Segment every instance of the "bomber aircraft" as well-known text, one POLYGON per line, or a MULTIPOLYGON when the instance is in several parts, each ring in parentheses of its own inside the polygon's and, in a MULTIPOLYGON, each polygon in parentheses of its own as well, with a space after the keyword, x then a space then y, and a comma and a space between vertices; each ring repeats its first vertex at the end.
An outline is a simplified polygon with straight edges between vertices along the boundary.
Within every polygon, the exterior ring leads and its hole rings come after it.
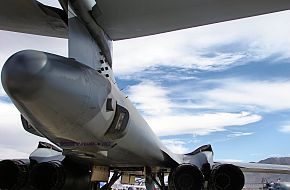
POLYGON ((113 74, 112 41, 134 38, 220 22, 286 10, 290 9, 290 0, 141 0, 58 0, 62 9, 47 6, 35 0, 0 0, 0 30, 24 33, 68 39, 69 57, 63 57, 49 53, 32 50, 24 50, 16 53, 7 60, 2 70, 1 79, 4 89, 21 114, 22 123, 25 130, 35 135, 46 138, 54 144, 40 142, 37 149, 30 154, 29 158, 21 160, 1 160, 0 165, 0 189, 19 190, 25 189, 52 190, 90 190, 99 189, 98 182, 107 182, 101 189, 108 190, 121 175, 123 183, 130 183, 137 175, 146 178, 146 189, 153 190, 155 183, 161 190, 199 190, 203 189, 220 190, 241 190, 244 185, 243 171, 258 172, 290 173, 290 167, 286 166, 215 162, 211 145, 205 145, 187 154, 174 154, 163 145, 127 97, 119 89, 113 74), (163 182, 166 175, 170 175, 168 185, 163 182), (114 173, 109 180, 109 173, 114 173))

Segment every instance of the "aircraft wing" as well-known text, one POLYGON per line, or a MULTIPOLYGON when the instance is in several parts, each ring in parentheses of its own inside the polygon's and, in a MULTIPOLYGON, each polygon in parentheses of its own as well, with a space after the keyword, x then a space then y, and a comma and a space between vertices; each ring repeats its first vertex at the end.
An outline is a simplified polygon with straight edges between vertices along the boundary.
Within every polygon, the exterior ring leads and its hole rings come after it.
MULTIPOLYGON (((124 0, 120 1, 112 0, 98 0, 91 13, 95 20, 104 30, 107 35, 113 40, 118 40, 131 38, 166 32, 225 21, 247 17, 290 9, 290 0, 197 0, 124 0)), ((66 22, 67 16, 63 10, 46 6, 34 0, 0 0, 0 30, 4 30, 34 34, 54 37, 67 38, 67 27, 66 22)), ((85 0, 87 2, 92 0, 85 0)))
POLYGON ((62 10, 44 5, 34 0, 0 0, 0 30, 4 30, 18 32, 40 35, 47 36, 65 38, 68 36, 66 20, 67 20, 67 15, 62 10))
POLYGON ((96 5, 95 5, 92 13, 96 21, 104 30, 109 37, 113 40, 118 40, 131 38, 166 32, 176 30, 182 29, 236 19, 253 16, 290 9, 290 0, 124 0, 120 1, 116 0, 98 0, 96 5))
POLYGON ((248 163, 230 162, 217 162, 217 164, 223 164, 227 163, 228 164, 232 164, 236 166, 240 167, 240 169, 244 172, 262 173, 269 173, 286 174, 290 174, 290 165, 280 165, 268 164, 252 163, 248 163))

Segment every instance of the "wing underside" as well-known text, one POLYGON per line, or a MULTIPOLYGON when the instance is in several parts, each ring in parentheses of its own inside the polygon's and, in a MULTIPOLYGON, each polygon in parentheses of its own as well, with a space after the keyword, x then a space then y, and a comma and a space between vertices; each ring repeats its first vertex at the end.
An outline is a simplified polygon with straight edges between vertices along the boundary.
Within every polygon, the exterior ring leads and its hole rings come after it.
POLYGON ((206 0, 126 0, 119 1, 113 0, 98 0, 97 3, 92 12, 95 19, 98 23, 112 40, 118 40, 131 38, 166 32, 176 30, 226 21, 253 16, 280 11, 286 10, 290 8, 290 0, 206 0))
MULTIPOLYGON (((87 10, 97 23, 112 40, 119 40, 144 36, 182 29, 242 18, 264 14, 285 10, 289 10, 290 6, 290 0, 197 0, 124 0, 120 1, 112 0, 100 0, 96 1, 90 0, 74 0, 84 3, 94 4, 92 10, 87 10)), ((56 37, 67 38, 67 27, 66 22, 67 16, 65 12, 59 9, 53 8, 43 5, 35 0, 1 0, 0 5, 0 30, 4 30, 56 37)))
POLYGON ((4 30, 25 33, 47 36, 63 38, 67 38, 68 35, 66 22, 67 16, 65 12, 59 9, 46 6, 34 0, 0 0, 0 30, 4 30))

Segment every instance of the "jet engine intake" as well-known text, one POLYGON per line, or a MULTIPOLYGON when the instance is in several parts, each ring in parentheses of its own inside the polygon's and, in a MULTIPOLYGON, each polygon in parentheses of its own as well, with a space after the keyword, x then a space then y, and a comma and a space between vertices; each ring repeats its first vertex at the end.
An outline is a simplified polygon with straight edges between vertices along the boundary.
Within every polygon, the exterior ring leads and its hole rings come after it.
POLYGON ((213 167, 209 181, 209 189, 212 190, 239 190, 243 189, 243 188, 245 181, 244 175, 240 168, 234 165, 230 164, 219 164, 221 165, 216 165, 213 167))
POLYGON ((25 160, 4 160, 0 162, 0 189, 20 189, 24 187, 26 185, 28 177, 29 171, 29 162, 25 160))
POLYGON ((202 172, 201 172, 197 166, 189 164, 182 164, 175 168, 170 175, 169 180, 169 189, 172 190, 193 190, 191 189, 197 190, 201 190, 203 187, 204 180, 202 172))
POLYGON ((46 162, 35 165, 32 170, 30 176, 30 185, 34 188, 40 190, 65 190, 78 189, 89 190, 91 185, 89 172, 88 170, 84 170, 76 169, 75 167, 71 166, 65 166, 61 163, 56 161, 52 161, 50 162, 46 162))

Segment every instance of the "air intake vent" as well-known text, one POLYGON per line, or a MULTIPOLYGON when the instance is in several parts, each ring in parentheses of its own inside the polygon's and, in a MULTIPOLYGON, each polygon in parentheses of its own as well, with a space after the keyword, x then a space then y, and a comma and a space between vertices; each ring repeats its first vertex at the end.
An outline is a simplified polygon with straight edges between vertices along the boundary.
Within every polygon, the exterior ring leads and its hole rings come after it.
POLYGON ((118 139, 122 137, 126 134, 127 125, 129 120, 129 113, 127 109, 119 105, 117 105, 115 115, 113 121, 111 125, 107 131, 105 135, 105 137, 106 137, 113 140, 116 139, 118 139))

